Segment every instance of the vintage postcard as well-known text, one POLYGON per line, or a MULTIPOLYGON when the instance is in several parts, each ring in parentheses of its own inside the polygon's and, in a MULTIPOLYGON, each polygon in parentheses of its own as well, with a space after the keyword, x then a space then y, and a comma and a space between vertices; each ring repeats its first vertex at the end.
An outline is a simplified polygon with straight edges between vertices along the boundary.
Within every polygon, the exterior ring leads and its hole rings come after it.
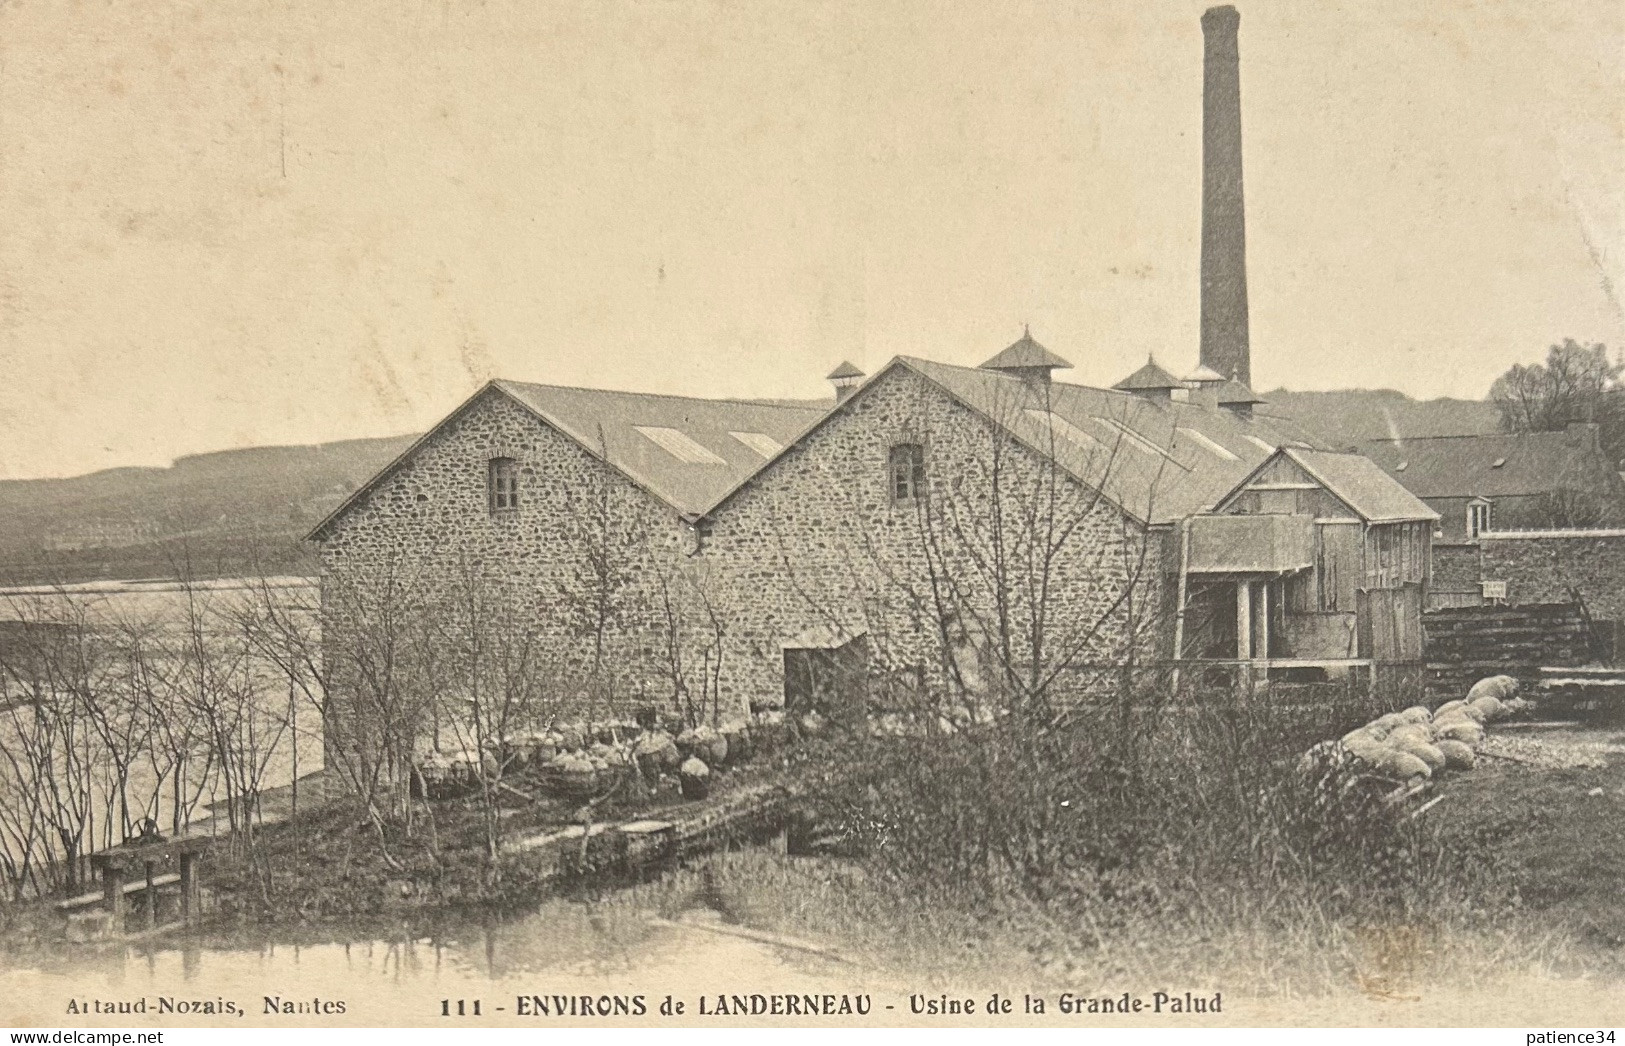
POLYGON ((279 0, 273 3, 1 1, 0 50, 0 1023, 18 1029, 292 1028, 1521 1026, 1612 1044, 1625 961, 1625 8, 1616 0, 927 2, 923 0, 279 0))

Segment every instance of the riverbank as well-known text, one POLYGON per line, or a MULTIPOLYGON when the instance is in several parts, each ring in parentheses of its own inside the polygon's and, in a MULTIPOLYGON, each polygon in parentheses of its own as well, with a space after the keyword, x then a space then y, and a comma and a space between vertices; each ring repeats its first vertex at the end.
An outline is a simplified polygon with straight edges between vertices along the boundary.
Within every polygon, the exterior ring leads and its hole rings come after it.
MULTIPOLYGON (((763 846, 693 856, 644 883, 607 879, 565 886, 520 851, 488 863, 482 808, 472 798, 419 804, 412 829, 377 836, 354 808, 338 801, 259 830, 253 849, 219 850, 209 865, 213 921, 169 942, 173 948, 233 948, 252 940, 303 947, 353 940, 462 941, 523 921, 546 940, 534 957, 510 942, 509 966, 638 955, 662 939, 663 924, 702 921, 747 940, 788 942, 860 976, 906 976, 923 990, 970 984, 1111 993, 1130 986, 1179 986, 1277 1000, 1352 996, 1403 1003, 1440 989, 1492 994, 1516 980, 1616 983, 1625 973, 1625 734, 1558 730, 1503 745, 1510 755, 1443 782, 1436 803, 1412 821, 1454 859, 1446 876, 1384 908, 1348 904, 1285 873, 1233 880, 1226 889, 1191 873, 1187 853, 1148 859, 1130 873, 1038 901, 1016 892, 978 895, 943 876, 927 881, 899 873, 882 846, 859 859, 791 856, 763 846)), ((514 841, 569 827, 574 812, 564 800, 517 801, 503 810, 503 838, 514 841)), ((607 801, 594 813, 599 824, 693 808, 677 793, 607 801)), ((743 767, 718 776, 718 800, 766 783, 784 767, 743 767)), ((47 949, 59 962, 76 953, 56 942, 47 949)))
MULTIPOLYGON (((1040 903, 1018 895, 972 896, 944 882, 923 883, 888 871, 886 860, 793 857, 761 848, 697 858, 647 884, 574 891, 591 929, 573 935, 606 947, 631 946, 650 933, 648 916, 671 920, 699 908, 728 924, 814 943, 864 968, 931 972, 930 983, 1022 983, 1108 990, 1115 985, 1165 982, 1172 972, 1194 988, 1221 987, 1262 997, 1299 998, 1356 990, 1374 997, 1408 998, 1427 984, 1486 991, 1511 976, 1618 978, 1625 974, 1625 819, 1625 760, 1594 744, 1625 739, 1587 734, 1574 739, 1593 753, 1590 766, 1548 766, 1503 759, 1448 782, 1420 825, 1459 859, 1453 878, 1386 909, 1331 906, 1284 875, 1220 889, 1183 871, 1177 855, 1145 865, 1135 876, 1040 903)), ((365 917, 422 926, 453 910, 499 916, 546 906, 557 889, 516 856, 494 877, 483 872, 476 817, 439 804, 410 839, 391 840, 406 875, 383 869, 375 840, 355 830, 352 813, 328 808, 299 835, 291 824, 266 831, 260 842, 271 872, 267 903, 248 868, 236 879, 223 878, 222 908, 238 917, 319 932, 323 919, 365 917)), ((510 835, 565 822, 554 815, 516 810, 507 821, 510 835)), ((604 810, 602 819, 649 814, 647 805, 604 810)), ((756 780, 741 772, 732 787, 756 780)))
POLYGON ((468 908, 502 912, 538 903, 581 874, 600 873, 603 887, 616 885, 605 869, 608 829, 627 823, 685 823, 727 810, 733 801, 766 793, 781 771, 769 763, 721 769, 714 775, 709 799, 698 802, 684 796, 674 777, 650 786, 633 770, 586 808, 582 799, 547 793, 534 778, 518 775, 495 790, 491 810, 479 794, 432 801, 414 800, 410 821, 394 821, 379 830, 353 802, 339 797, 286 821, 257 829, 253 845, 221 850, 210 863, 211 907, 216 918, 231 921, 299 923, 401 911, 468 908))

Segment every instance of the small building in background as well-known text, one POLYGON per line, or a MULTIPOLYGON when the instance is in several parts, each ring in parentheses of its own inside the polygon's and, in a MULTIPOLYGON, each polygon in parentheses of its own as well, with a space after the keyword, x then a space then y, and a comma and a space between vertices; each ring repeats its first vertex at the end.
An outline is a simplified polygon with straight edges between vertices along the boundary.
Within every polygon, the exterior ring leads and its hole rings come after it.
POLYGON ((1486 531, 1605 527, 1625 524, 1625 481, 1600 447, 1595 423, 1573 423, 1565 431, 1425 437, 1370 441, 1362 451, 1441 516, 1435 540, 1448 544, 1471 542, 1486 531))

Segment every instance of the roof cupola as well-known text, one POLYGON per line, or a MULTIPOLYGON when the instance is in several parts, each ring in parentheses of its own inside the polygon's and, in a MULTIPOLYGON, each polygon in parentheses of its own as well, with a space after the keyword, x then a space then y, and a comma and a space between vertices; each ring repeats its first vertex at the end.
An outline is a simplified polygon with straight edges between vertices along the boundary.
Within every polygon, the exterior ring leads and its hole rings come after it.
POLYGON ((981 365, 979 369, 1002 372, 1031 381, 1046 383, 1051 382, 1051 371, 1055 369, 1069 369, 1073 366, 1067 361, 1046 349, 1032 338, 1029 329, 1024 325, 1023 337, 981 365))
POLYGON ((1147 363, 1132 374, 1112 387, 1117 390, 1130 392, 1148 401, 1164 403, 1169 402, 1173 390, 1186 388, 1185 383, 1176 378, 1155 362, 1154 358, 1148 355, 1147 363))

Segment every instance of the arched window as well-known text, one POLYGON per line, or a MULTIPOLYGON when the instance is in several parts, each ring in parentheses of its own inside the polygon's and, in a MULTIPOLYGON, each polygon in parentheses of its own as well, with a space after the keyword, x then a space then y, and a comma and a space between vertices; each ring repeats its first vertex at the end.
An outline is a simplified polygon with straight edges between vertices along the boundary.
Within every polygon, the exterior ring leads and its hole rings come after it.
POLYGON ((926 490, 924 451, 920 444, 905 443, 893 445, 890 450, 889 463, 890 488, 892 500, 897 503, 911 502, 924 497, 926 490))
POLYGON ((519 473, 517 462, 511 458, 491 458, 488 463, 488 499, 489 509, 493 513, 516 511, 519 507, 519 473))

